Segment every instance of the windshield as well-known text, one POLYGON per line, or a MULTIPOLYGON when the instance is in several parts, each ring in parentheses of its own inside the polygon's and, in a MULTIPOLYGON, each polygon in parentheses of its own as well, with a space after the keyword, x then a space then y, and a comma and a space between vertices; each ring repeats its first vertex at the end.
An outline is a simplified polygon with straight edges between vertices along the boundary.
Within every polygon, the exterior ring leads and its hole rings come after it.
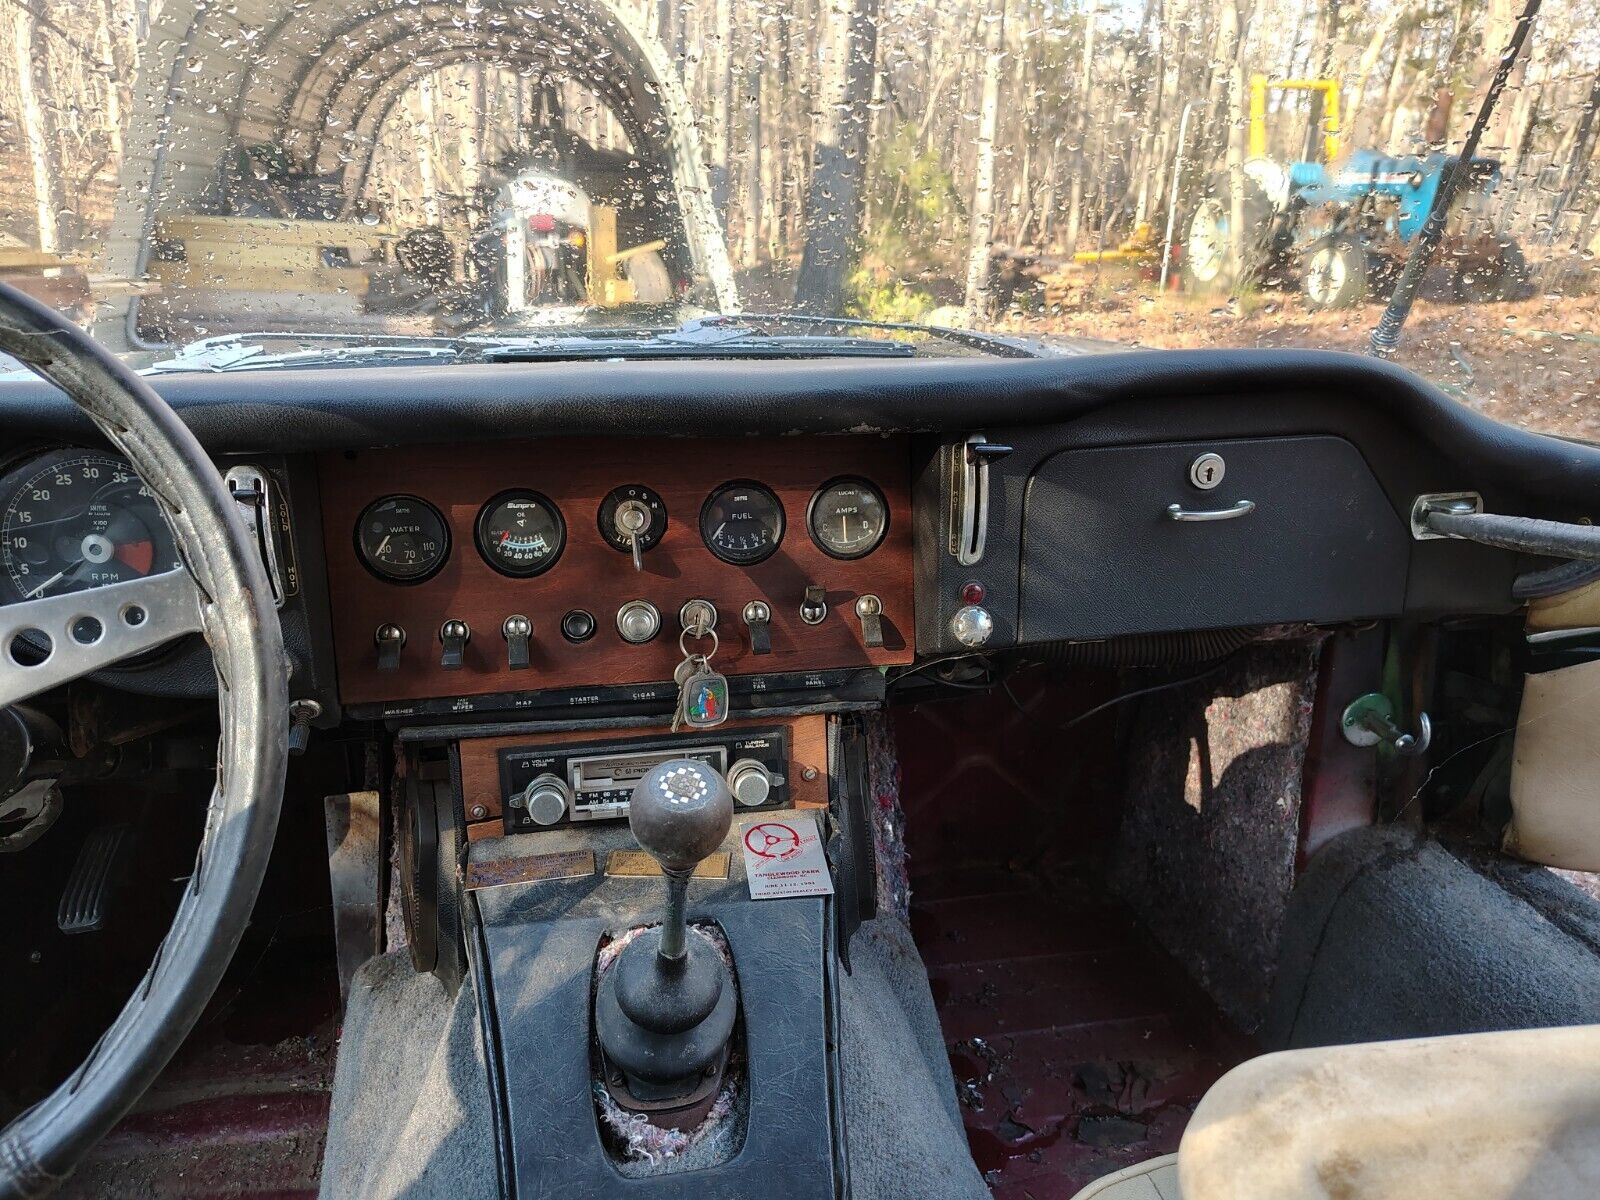
MULTIPOLYGON (((34 0, 6 5, 0 25, 0 275, 80 319, 117 350, 174 368, 450 360, 465 345, 530 338, 551 357, 572 337, 584 352, 661 353, 652 339, 596 341, 597 330, 679 331, 717 313, 805 314, 1003 333, 1005 343, 917 342, 978 353, 1023 343, 1042 353, 1132 347, 1303 346, 1366 352, 1387 304, 1395 358, 1487 415, 1547 431, 1600 438, 1600 169, 1600 36, 1590 0, 1550 0, 1525 29, 1511 0, 1379 0, 1365 5, 1247 0, 1027 0, 791 2, 787 0, 235 0, 34 0)), ((786 353, 812 353, 825 338, 903 340, 897 332, 824 325, 759 331, 786 353)), ((702 336, 693 353, 723 353, 735 340, 702 336)))

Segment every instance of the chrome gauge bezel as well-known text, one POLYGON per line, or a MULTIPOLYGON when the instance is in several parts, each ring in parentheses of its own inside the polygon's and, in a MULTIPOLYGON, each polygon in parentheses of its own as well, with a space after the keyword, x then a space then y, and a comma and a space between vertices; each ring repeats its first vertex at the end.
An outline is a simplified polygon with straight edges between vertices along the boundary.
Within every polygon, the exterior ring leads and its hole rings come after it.
POLYGON ((392 493, 378 497, 363 507, 352 530, 352 539, 358 560, 369 573, 384 582, 402 586, 414 586, 435 577, 449 561, 453 545, 452 531, 449 521, 437 506, 417 495, 405 493, 392 493), (394 501, 407 501, 421 506, 430 512, 438 523, 442 544, 439 554, 424 571, 416 575, 397 574, 372 557, 362 539, 363 526, 371 514, 382 505, 394 501))
POLYGON ((888 501, 882 489, 872 481, 861 476, 847 475, 832 478, 820 485, 813 493, 808 503, 806 517, 807 532, 816 547, 831 558, 842 561, 855 561, 869 556, 883 544, 891 524, 892 515, 888 501), (817 532, 816 517, 818 504, 829 490, 843 484, 850 484, 867 489, 876 496, 883 515, 883 521, 870 545, 858 551, 842 552, 830 547, 825 539, 817 532))
POLYGON ((564 515, 559 507, 546 495, 533 489, 518 487, 503 490, 488 499, 480 509, 474 522, 474 543, 480 557, 489 568, 508 578, 527 579, 539 576, 549 571, 561 558, 566 548, 568 532, 564 515), (485 542, 485 522, 498 507, 511 499, 520 499, 540 504, 553 520, 556 532, 556 544, 554 550, 543 559, 524 569, 507 565, 496 558, 485 542))
POLYGON ((787 514, 782 500, 773 489, 758 481, 746 479, 734 479, 725 482, 712 489, 702 503, 697 523, 702 543, 719 560, 736 566, 745 567, 756 565, 769 559, 780 547, 787 529, 787 514), (772 541, 758 552, 748 555, 730 552, 717 546, 706 526, 707 515, 718 498, 735 489, 747 489, 764 494, 771 502, 776 513, 776 530, 772 541))
MULTIPOLYGON (((90 462, 111 467, 127 474, 126 486, 135 486, 146 493, 153 520, 137 515, 152 537, 150 569, 133 576, 140 578, 182 566, 174 537, 158 500, 125 457, 108 450, 85 447, 65 447, 14 461, 0 479, 0 604, 27 599, 22 582, 17 578, 12 553, 12 536, 24 526, 12 522, 23 489, 51 473, 90 462), (170 558, 162 558, 163 547, 171 550, 170 558)), ((71 590, 90 590, 113 581, 103 580, 71 590)))

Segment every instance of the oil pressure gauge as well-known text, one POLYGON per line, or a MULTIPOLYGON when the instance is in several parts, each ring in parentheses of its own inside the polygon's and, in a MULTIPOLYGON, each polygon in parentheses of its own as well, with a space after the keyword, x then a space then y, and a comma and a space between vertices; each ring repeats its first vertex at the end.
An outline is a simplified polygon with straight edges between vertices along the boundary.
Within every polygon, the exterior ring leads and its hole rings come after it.
POLYGON ((882 541, 888 527, 888 508, 882 493, 870 482, 857 478, 843 478, 827 484, 814 495, 808 513, 808 524, 813 541, 831 557, 848 560, 861 558, 871 553, 882 541))
POLYGON ((561 512, 550 500, 536 492, 518 489, 501 493, 490 500, 480 511, 476 525, 476 541, 479 552, 491 567, 504 575, 523 578, 539 575, 554 565, 564 548, 566 531, 561 512))

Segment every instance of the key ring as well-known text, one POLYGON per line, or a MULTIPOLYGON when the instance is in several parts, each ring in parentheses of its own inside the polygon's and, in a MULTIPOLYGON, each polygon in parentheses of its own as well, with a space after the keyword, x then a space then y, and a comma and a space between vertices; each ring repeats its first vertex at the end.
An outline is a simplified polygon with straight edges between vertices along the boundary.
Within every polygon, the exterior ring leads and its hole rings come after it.
POLYGON ((680 653, 686 658, 690 657, 690 652, 684 640, 692 635, 698 638, 710 637, 712 644, 709 653, 698 655, 708 662, 717 653, 720 646, 720 641, 715 628, 708 628, 702 633, 697 633, 691 628, 685 628, 680 632, 679 639, 680 653))

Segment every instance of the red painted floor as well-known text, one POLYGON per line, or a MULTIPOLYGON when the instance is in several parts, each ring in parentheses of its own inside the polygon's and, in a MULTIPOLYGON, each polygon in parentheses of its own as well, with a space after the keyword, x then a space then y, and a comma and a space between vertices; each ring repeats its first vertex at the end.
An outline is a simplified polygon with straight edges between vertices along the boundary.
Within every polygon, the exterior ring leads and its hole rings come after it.
MULTIPOLYGON (((1195 1105, 1214 1079, 1255 1052, 1247 1039, 1231 1030, 1204 995, 1099 882, 1115 824, 1118 777, 1110 726, 1088 729, 1067 745, 1048 733, 1054 705, 1042 688, 1020 692, 1028 713, 990 694, 895 711, 912 889, 912 930, 929 971, 974 1160, 1000 1200, 1066 1200, 1102 1174, 1175 1150, 1195 1105)), ((1068 703, 1080 710, 1095 699, 1078 694, 1068 703)))
POLYGON ((1014 876, 987 881, 970 875, 958 880, 914 880, 911 926, 928 966, 974 1157, 995 1195, 1010 1200, 1065 1200, 1094 1178, 1175 1149, 1192 1109, 1211 1082, 1251 1052, 1244 1040, 1226 1030, 1203 995, 1118 906, 1108 901, 1064 903, 1014 876))

